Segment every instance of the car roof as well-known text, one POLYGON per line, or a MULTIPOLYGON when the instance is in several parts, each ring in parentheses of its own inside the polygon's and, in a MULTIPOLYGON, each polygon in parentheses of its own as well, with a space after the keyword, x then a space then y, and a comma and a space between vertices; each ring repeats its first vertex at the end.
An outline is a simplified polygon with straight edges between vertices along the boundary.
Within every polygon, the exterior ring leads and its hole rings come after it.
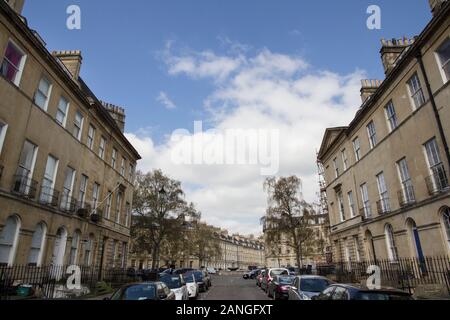
POLYGON ((130 283, 125 285, 121 287, 121 289, 125 289, 130 287, 142 285, 151 285, 164 284, 160 281, 149 281, 145 282, 140 282, 130 283))
POLYGON ((297 278, 304 279, 320 279, 327 280, 331 281, 331 280, 323 276, 311 275, 299 275, 301 276, 297 276, 297 278))
POLYGON ((358 284, 340 284, 336 283, 331 285, 332 286, 338 286, 350 289, 361 291, 366 291, 382 293, 392 293, 410 295, 409 293, 396 288, 390 287, 381 287, 378 289, 371 289, 366 286, 358 284))

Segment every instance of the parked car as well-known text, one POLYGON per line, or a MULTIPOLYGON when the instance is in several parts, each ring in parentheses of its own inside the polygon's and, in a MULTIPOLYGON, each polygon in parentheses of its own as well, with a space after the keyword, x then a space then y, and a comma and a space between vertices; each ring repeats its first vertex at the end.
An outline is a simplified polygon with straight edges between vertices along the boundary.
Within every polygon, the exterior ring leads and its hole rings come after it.
POLYGON ((206 271, 210 274, 217 274, 217 273, 216 269, 212 267, 208 267, 207 269, 206 267, 206 271))
POLYGON ((197 298, 199 294, 199 286, 197 282, 193 273, 192 272, 184 275, 184 279, 185 279, 189 297, 191 299, 197 299, 197 298))
POLYGON ((177 269, 174 269, 172 272, 172 274, 182 274, 186 273, 190 271, 191 271, 195 270, 191 268, 181 268, 177 269))
POLYGON ((256 285, 259 287, 261 287, 262 283, 262 279, 265 277, 266 271, 267 270, 260 270, 260 272, 258 274, 255 279, 256 279, 256 285))
POLYGON ((288 292, 291 285, 292 285, 295 278, 294 276, 287 275, 284 275, 280 276, 275 276, 273 280, 269 283, 267 291, 267 297, 271 297, 275 300, 289 299, 288 298, 288 292))
POLYGON ((303 276, 296 276, 292 285, 288 291, 288 300, 311 300, 315 296, 317 296, 324 290, 334 282, 324 277, 320 276, 303 276))
POLYGON ((289 270, 285 268, 270 268, 272 269, 267 269, 267 270, 264 277, 262 279, 261 283, 261 287, 263 291, 267 292, 268 288, 268 286, 275 276, 282 275, 289 275, 289 270))
POLYGON ((197 282, 199 289, 200 292, 205 292, 209 289, 209 285, 208 279, 205 279, 205 276, 203 272, 202 271, 194 270, 195 271, 190 271, 185 274, 184 277, 186 278, 192 275, 195 277, 195 281, 197 282))
POLYGON ((175 300, 189 300, 189 295, 188 290, 186 284, 182 275, 174 275, 162 273, 163 274, 160 274, 159 280, 167 285, 171 291, 175 294, 175 300))
POLYGON ((210 274, 209 275, 208 271, 204 270, 200 271, 204 274, 204 278, 207 283, 208 287, 208 288, 212 286, 212 280, 210 274))
POLYGON ((340 284, 333 284, 326 289, 321 293, 319 295, 312 298, 314 300, 414 300, 411 294, 397 289, 385 287, 380 289, 372 290, 365 287, 356 285, 340 284))
POLYGON ((116 291, 110 298, 106 298, 105 300, 127 300, 132 301, 155 300, 175 300, 175 294, 162 282, 148 282, 129 284, 124 286, 116 291))
POLYGON ((252 270, 248 272, 244 273, 243 278, 246 279, 256 279, 257 275, 260 273, 260 269, 256 269, 252 270))

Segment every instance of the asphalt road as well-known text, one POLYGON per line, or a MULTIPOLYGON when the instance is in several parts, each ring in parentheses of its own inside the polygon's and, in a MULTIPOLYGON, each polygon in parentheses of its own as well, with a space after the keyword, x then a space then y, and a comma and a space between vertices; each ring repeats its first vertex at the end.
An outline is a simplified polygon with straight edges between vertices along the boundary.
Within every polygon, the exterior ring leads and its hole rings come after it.
POLYGON ((226 274, 222 275, 216 275, 212 277, 212 286, 208 292, 200 294, 199 300, 242 300, 246 301, 259 300, 270 300, 264 292, 255 284, 255 280, 246 280, 242 278, 242 275, 230 274, 226 274))

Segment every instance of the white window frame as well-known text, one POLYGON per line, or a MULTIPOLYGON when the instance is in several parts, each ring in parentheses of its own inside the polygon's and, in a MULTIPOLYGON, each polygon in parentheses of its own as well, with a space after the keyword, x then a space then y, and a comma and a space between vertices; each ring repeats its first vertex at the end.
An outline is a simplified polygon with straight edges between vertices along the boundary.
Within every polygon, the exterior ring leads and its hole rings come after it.
POLYGON ((394 230, 391 224, 386 224, 385 229, 385 233, 386 243, 388 254, 389 260, 392 262, 398 261, 398 251, 395 240, 395 235, 394 230))
POLYGON ((106 147, 106 138, 103 136, 102 135, 100 141, 99 146, 99 150, 98 154, 101 159, 104 159, 106 147))
POLYGON ((439 53, 439 50, 446 45, 448 45, 450 48, 450 37, 447 37, 441 44, 437 49, 435 52, 435 57, 441 74, 442 78, 444 84, 450 81, 450 73, 448 76, 444 70, 445 67, 450 66, 450 58, 448 61, 444 62, 443 62, 439 53))
POLYGON ((361 145, 359 137, 355 137, 357 138, 353 139, 353 145, 354 151, 356 162, 360 161, 362 156, 361 155, 361 145))
POLYGON ((337 194, 338 206, 340 218, 341 223, 346 221, 345 217, 345 213, 344 200, 342 191, 338 191, 337 194))
MULTIPOLYGON (((7 217, 5 221, 5 225, 1 231, 0 230, 0 234, 1 236, 6 227, 6 223, 11 217, 11 219, 15 219, 16 228, 14 231, 14 236, 10 245, 10 248, 8 254, 7 261, 5 262, 8 267, 12 266, 14 263, 17 251, 17 250, 22 222, 20 218, 16 215, 12 215, 12 216, 7 217)), ((2 245, 1 242, 0 245, 2 245)))
POLYGON ((49 153, 44 171, 44 176, 42 180, 41 187, 44 187, 44 181, 47 180, 51 181, 51 185, 48 186, 52 192, 52 194, 47 193, 47 197, 45 197, 45 195, 41 193, 40 198, 40 199, 46 203, 50 203, 51 201, 51 197, 53 196, 56 180, 56 179, 58 172, 59 163, 59 159, 54 156, 50 154, 49 153), (46 177, 45 174, 46 173, 48 164, 49 164, 50 158, 53 158, 55 161, 55 165, 54 170, 52 174, 52 177, 46 177))
POLYGON ((347 194, 348 200, 350 211, 351 218, 354 218, 356 215, 355 204, 354 202, 353 191, 349 191, 347 194))
POLYGON ((395 107, 392 100, 385 106, 385 112, 387 123, 388 123, 389 131, 392 132, 398 127, 399 123, 398 124, 398 119, 395 107))
POLYGON ((81 176, 80 183, 79 194, 78 198, 79 204, 83 207, 86 202, 86 194, 89 181, 89 177, 86 175, 82 174, 81 176), (85 183, 83 185, 83 181, 84 179, 85 183))
POLYGON ((112 201, 113 193, 110 191, 108 191, 107 199, 106 200, 105 211, 105 215, 106 219, 110 219, 111 217, 111 213, 112 201))
POLYGON ((90 123, 88 130, 87 145, 89 149, 93 150, 95 139, 96 132, 96 128, 91 124, 90 123))
POLYGON ((113 169, 116 169, 117 158, 117 154, 118 152, 116 148, 113 148, 112 150, 111 161, 111 165, 113 169))
POLYGON ((57 109, 55 117, 55 119, 61 126, 65 128, 66 127, 68 115, 70 107, 70 103, 68 99, 67 99, 63 96, 61 96, 58 102, 57 109), (63 101, 63 100, 67 102, 66 107, 67 105, 66 110, 64 114, 64 118, 62 121, 62 123, 59 121, 57 117, 59 113, 63 114, 63 113, 60 109, 61 101, 63 101))
POLYGON ((125 177, 126 169, 126 158, 124 157, 122 157, 121 161, 120 174, 125 177))
POLYGON ((22 50, 20 46, 12 39, 10 38, 8 41, 3 54, 3 58, 1 64, 6 58, 6 51, 10 43, 22 54, 22 59, 21 59, 19 67, 14 80, 14 81, 11 82, 18 87, 20 86, 21 79, 23 74, 23 72, 27 58, 27 55, 24 50, 22 50))
POLYGON ((99 183, 95 182, 93 187, 92 196, 92 210, 94 210, 94 214, 98 213, 97 212, 97 207, 100 195, 100 189, 101 187, 99 183))
POLYGON ((416 110, 422 106, 426 101, 423 90, 421 82, 417 72, 415 72, 409 79, 407 82, 407 88, 410 96, 410 100, 414 111, 415 110, 416 110), (419 95, 423 101, 420 105, 416 105, 416 101, 415 99, 416 95, 419 95), (418 86, 418 88, 414 88, 414 84, 418 86))
POLYGON ((390 207, 389 193, 385 179, 384 172, 381 172, 376 176, 377 180, 377 184, 379 193, 379 197, 382 205, 383 212, 390 212, 391 208, 390 207))
POLYGON ((373 120, 369 122, 369 123, 367 126, 367 131, 370 147, 372 149, 376 147, 378 142, 377 139, 377 134, 375 124, 373 120))
POLYGON ((47 112, 48 108, 48 106, 52 91, 53 87, 53 83, 51 82, 47 76, 42 76, 40 80, 39 81, 38 86, 35 93, 34 100, 34 104, 43 110, 47 112), (45 80, 48 84, 48 91, 46 95, 39 89, 41 81, 45 80), (43 106, 40 106, 36 101, 36 97, 38 93, 38 92, 42 94, 46 98, 43 106))
POLYGON ((28 265, 36 265, 36 267, 40 267, 42 264, 43 259, 43 255, 45 248, 47 233, 47 226, 45 223, 41 222, 37 224, 33 233, 31 245, 30 246, 30 250, 28 256, 28 265), (34 238, 38 227, 42 227, 42 236, 40 240, 39 247, 33 247, 34 238), (39 250, 39 252, 37 256, 36 262, 30 260, 32 258, 31 254, 34 250, 39 250))
POLYGON ((115 214, 116 214, 115 218, 115 222, 118 224, 120 223, 121 213, 123 198, 123 194, 120 192, 118 192, 116 198, 115 214))
POLYGON ((8 124, 4 123, 5 122, 0 121, 0 154, 2 153, 4 142, 5 140, 8 127, 8 124))
POLYGON ((84 123, 84 117, 82 113, 78 111, 75 114, 74 122, 73 122, 75 127, 79 129, 78 135, 74 137, 79 141, 81 141, 81 139, 84 123), (81 117, 81 121, 80 126, 77 126, 77 115, 80 115, 81 117))
POLYGON ((338 178, 339 176, 339 167, 337 161, 337 157, 333 159, 333 163, 335 175, 335 178, 338 178))
POLYGON ((346 150, 347 149, 343 149, 341 152, 342 159, 344 172, 347 170, 349 166, 348 165, 348 158, 346 150))
POLYGON ((360 187, 362 198, 363 203, 363 207, 364 213, 366 218, 371 218, 372 216, 372 211, 370 202, 370 198, 369 194, 368 187, 367 183, 363 183, 360 187))

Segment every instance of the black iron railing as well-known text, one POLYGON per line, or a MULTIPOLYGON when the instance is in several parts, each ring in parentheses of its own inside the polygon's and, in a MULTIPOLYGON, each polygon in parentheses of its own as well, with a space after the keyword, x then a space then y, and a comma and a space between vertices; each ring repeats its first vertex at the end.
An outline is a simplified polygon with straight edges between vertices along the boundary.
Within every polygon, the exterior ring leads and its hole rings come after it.
POLYGON ((398 198, 400 207, 404 208, 405 207, 412 205, 417 202, 416 201, 416 200, 414 188, 412 185, 404 185, 403 189, 399 191, 398 192, 398 198))
POLYGON ((77 202, 75 198, 71 197, 66 194, 63 194, 61 197, 60 206, 60 210, 62 210, 64 212, 72 214, 76 213, 77 207, 77 202))
MULTIPOLYGON (((73 266, 42 266, 22 265, 20 266, 0 266, 0 300, 23 298, 37 298, 52 299, 64 297, 67 299, 74 297, 74 293, 67 286, 68 279, 75 272, 73 266), (20 292, 21 286, 26 286, 31 288, 28 297, 24 297, 20 292)), ((80 274, 81 286, 91 293, 96 293, 97 285, 100 281, 106 283, 113 288, 117 288, 125 284, 143 280, 138 273, 130 273, 128 269, 124 268, 104 268, 84 266, 78 266, 80 274)))
POLYGON ((372 218, 372 210, 370 205, 368 205, 362 208, 360 208, 360 214, 364 219, 368 219, 372 218))
POLYGON ((449 182, 447 176, 447 175, 443 166, 433 169, 434 173, 430 176, 426 178, 425 179, 428 191, 430 195, 435 195, 446 191, 450 189, 449 182))
POLYGON ((59 191, 56 190, 50 187, 41 186, 41 190, 39 198, 39 203, 44 205, 56 207, 58 206, 59 195, 59 191))
POLYGON ((24 175, 15 175, 13 180, 12 191, 13 193, 28 199, 33 199, 36 197, 36 193, 38 184, 38 182, 24 175))
POLYGON ((424 285, 440 285, 446 288, 450 295, 450 258, 446 256, 437 257, 415 258, 400 258, 394 261, 377 259, 376 261, 366 261, 358 262, 352 261, 338 262, 321 266, 317 265, 317 273, 321 275, 329 277, 340 283, 360 283, 367 280, 369 276, 367 273, 370 266, 378 266, 381 278, 381 285, 387 287, 392 287, 412 292, 417 286, 424 285))
POLYGON ((383 198, 376 202, 378 214, 383 215, 383 214, 387 214, 391 212, 390 199, 388 198, 383 198))

